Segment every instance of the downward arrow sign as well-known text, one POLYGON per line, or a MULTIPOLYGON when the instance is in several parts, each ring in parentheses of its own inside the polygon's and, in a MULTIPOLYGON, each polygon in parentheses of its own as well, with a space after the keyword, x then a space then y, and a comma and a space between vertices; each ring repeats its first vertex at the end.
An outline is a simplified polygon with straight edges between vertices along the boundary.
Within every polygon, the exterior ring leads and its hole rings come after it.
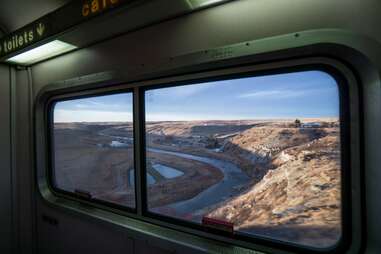
POLYGON ((43 23, 39 23, 39 25, 38 25, 36 30, 37 30, 38 35, 41 37, 43 34, 45 30, 45 25, 43 23))

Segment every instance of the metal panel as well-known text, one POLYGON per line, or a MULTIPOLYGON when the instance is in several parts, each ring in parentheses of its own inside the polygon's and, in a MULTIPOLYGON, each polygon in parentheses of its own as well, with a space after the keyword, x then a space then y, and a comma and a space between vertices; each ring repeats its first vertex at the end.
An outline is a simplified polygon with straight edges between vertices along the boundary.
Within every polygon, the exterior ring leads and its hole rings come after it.
POLYGON ((0 15, 0 24, 5 26, 9 32, 20 28, 23 26, 48 13, 68 2, 70 0, 36 0, 32 1, 16 0, 1 0, 0 15), (22 15, 19 14, 22 13, 22 15))
MULTIPOLYGON (((33 70, 33 77, 36 81, 36 90, 54 81, 110 70, 120 69, 127 73, 131 73, 141 70, 152 68, 152 64, 167 60, 171 57, 232 44, 260 39, 307 30, 315 30, 329 27, 349 31, 354 34, 365 34, 381 42, 381 36, 378 32, 376 22, 381 23, 381 17, 374 12, 381 7, 378 0, 352 1, 341 0, 335 1, 306 1, 300 0, 280 1, 256 1, 240 0, 205 10, 122 36, 39 64, 33 70), (358 12, 361 17, 353 19, 352 9, 363 10, 358 12), (348 6, 348 8, 340 8, 340 6, 348 6), (239 18, 234 17, 239 13, 239 18)), ((292 40, 284 42, 282 47, 291 47, 292 40)), ((300 36, 299 41, 306 40, 300 36)), ((335 36, 333 32, 329 37, 335 36)))
POLYGON ((39 232, 39 241, 37 253, 45 254, 49 254, 53 253, 58 254, 62 254, 71 253, 76 254, 91 253, 98 254, 105 253, 120 254, 124 253, 128 254, 133 253, 134 245, 133 240, 126 235, 126 233, 107 224, 91 223, 88 221, 79 219, 69 214, 58 214, 56 211, 44 209, 43 213, 38 216, 39 232))
POLYGON ((4 65, 0 65, 0 226, 0 253, 11 253, 12 245, 12 237, 13 233, 12 228, 12 190, 11 151, 10 112, 11 105, 10 104, 10 68, 4 65))
POLYGON ((15 72, 15 78, 12 84, 12 98, 16 107, 12 111, 13 122, 12 129, 14 139, 12 140, 13 154, 12 156, 13 166, 12 172, 14 176, 13 182, 15 186, 14 199, 14 203, 15 209, 14 216, 16 231, 16 247, 17 253, 33 253, 34 249, 34 231, 33 227, 34 219, 34 213, 33 190, 34 182, 30 179, 34 179, 33 170, 33 152, 31 149, 31 132, 32 128, 31 115, 31 87, 30 78, 27 69, 20 69, 15 72))

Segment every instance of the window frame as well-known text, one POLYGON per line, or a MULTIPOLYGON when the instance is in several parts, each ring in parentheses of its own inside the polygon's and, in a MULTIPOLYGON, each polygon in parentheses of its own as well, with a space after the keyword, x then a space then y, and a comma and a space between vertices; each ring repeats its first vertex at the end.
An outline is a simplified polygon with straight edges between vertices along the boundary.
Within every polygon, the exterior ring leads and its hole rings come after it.
POLYGON ((240 241, 250 242, 254 241, 262 245, 294 251, 298 253, 341 253, 341 250, 346 248, 350 240, 351 220, 350 177, 350 158, 350 121, 348 86, 344 76, 338 70, 331 66, 323 64, 308 64, 304 65, 267 70, 229 74, 198 79, 191 79, 163 84, 153 84, 141 87, 139 95, 141 112, 140 117, 141 132, 142 134, 140 138, 142 143, 141 152, 141 173, 142 177, 141 181, 142 193, 142 216, 153 219, 160 225, 166 225, 161 223, 163 221, 169 224, 174 224, 200 231, 205 231, 209 233, 221 235, 240 241), (198 84, 217 81, 222 81, 250 77, 267 76, 299 72, 304 71, 321 71, 327 73, 336 81, 339 99, 340 142, 340 167, 341 201, 341 234, 337 243, 331 247, 325 248, 315 248, 310 246, 298 244, 260 235, 250 235, 243 232, 231 235, 222 231, 205 228, 200 224, 190 221, 183 220, 178 218, 167 216, 149 211, 148 204, 148 198, 146 176, 146 134, 145 107, 145 92, 150 90, 198 84))
MULTIPOLYGON (((329 62, 333 58, 321 58, 326 60, 316 62, 316 57, 312 57, 312 63, 308 61, 308 56, 300 59, 292 59, 284 62, 275 60, 270 63, 276 65, 257 69, 255 64, 226 66, 215 69, 203 69, 186 73, 180 72, 166 76, 156 76, 151 79, 135 80, 123 84, 119 81, 114 81, 112 85, 95 82, 87 87, 76 87, 69 92, 55 91, 45 104, 44 113, 48 112, 48 104, 56 98, 75 96, 99 95, 103 92, 108 93, 118 93, 122 90, 133 91, 134 146, 135 182, 135 209, 131 210, 113 203, 101 202, 72 195, 54 190, 51 185, 51 179, 47 175, 47 186, 53 195, 63 198, 77 201, 122 215, 127 216, 155 225, 210 239, 232 244, 246 248, 259 249, 258 246, 278 250, 290 251, 298 253, 341 253, 347 250, 352 243, 352 204, 350 187, 354 184, 351 178, 353 161, 351 159, 351 137, 355 134, 351 133, 351 110, 354 106, 356 114, 361 114, 357 107, 361 107, 360 96, 356 96, 357 100, 355 105, 350 105, 348 93, 350 89, 346 73, 340 68, 329 62), (259 236, 251 237, 229 237, 218 231, 205 232, 200 225, 196 227, 181 222, 174 218, 169 219, 147 213, 146 203, 145 172, 145 130, 144 91, 149 88, 174 86, 214 81, 237 77, 242 78, 245 74, 250 77, 303 71, 308 70, 321 70, 329 74, 336 80, 339 91, 340 103, 341 166, 342 204, 342 235, 337 245, 326 249, 317 249, 297 244, 259 236), (137 170, 141 172, 140 183, 136 176, 137 170), (135 130, 135 126, 140 126, 140 130, 135 130), (137 131, 142 133, 136 138, 137 131), (100 88, 91 89, 93 87, 100 86, 100 88), (239 70, 243 68, 253 70, 239 70), (341 97, 345 91, 345 98, 341 97), (139 209, 139 203, 143 207, 139 209)), ((47 145, 48 161, 50 158, 50 140, 47 145)), ((49 162, 45 170, 49 173, 51 164, 49 162)), ((49 124, 44 126, 49 130, 49 124)), ((49 123, 48 118, 44 122, 49 123)), ((349 74, 353 74, 351 69, 349 74)))
POLYGON ((125 211, 129 213, 136 213, 137 209, 137 187, 136 166, 137 166, 135 157, 136 141, 135 132, 134 95, 133 89, 129 88, 123 88, 119 90, 114 90, 108 91, 101 88, 88 91, 76 91, 78 92, 60 94, 50 98, 47 103, 47 128, 48 132, 47 139, 48 160, 49 170, 47 171, 48 185, 55 194, 73 198, 89 203, 95 203, 104 206, 108 206, 114 209, 125 211), (89 198, 74 192, 64 190, 56 186, 55 179, 55 155, 54 151, 55 147, 54 140, 54 112, 55 106, 58 102, 62 102, 79 99, 83 99, 110 95, 125 94, 128 93, 132 94, 132 115, 133 137, 133 144, 134 154, 133 158, 134 170, 134 191, 135 207, 129 207, 113 202, 95 198, 89 198))

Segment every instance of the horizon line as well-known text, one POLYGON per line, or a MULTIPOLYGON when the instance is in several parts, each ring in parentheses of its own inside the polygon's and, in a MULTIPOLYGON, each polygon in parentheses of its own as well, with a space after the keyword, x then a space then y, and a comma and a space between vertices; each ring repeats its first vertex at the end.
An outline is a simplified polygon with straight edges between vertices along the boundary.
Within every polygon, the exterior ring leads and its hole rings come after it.
MULTIPOLYGON (((332 120, 330 119, 338 120, 341 118, 337 116, 326 116, 324 117, 282 117, 264 118, 242 119, 213 119, 215 120, 208 119, 186 120, 163 120, 145 121, 146 123, 149 122, 199 122, 226 121, 265 121, 280 120, 287 121, 285 120, 290 120, 290 121, 298 119, 303 120, 315 120, 319 119, 324 120, 332 120)), ((77 123, 133 123, 133 121, 76 121, 72 122, 54 122, 54 124, 77 123)))

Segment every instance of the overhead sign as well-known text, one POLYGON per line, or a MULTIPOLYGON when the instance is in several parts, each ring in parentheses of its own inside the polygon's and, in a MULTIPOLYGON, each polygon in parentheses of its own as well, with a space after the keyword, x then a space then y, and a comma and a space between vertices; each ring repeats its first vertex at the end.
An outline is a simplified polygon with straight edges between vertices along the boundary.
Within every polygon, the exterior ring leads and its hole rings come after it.
POLYGON ((39 22, 32 25, 19 30, 5 37, 0 40, 0 56, 6 55, 16 51, 32 44, 35 42, 40 40, 44 38, 46 34, 47 26, 44 22, 39 22))
POLYGON ((67 4, 53 12, 46 15, 32 23, 23 27, 8 35, 0 39, 0 59, 8 55, 12 54, 48 37, 50 37, 60 33, 93 17, 114 9, 123 5, 144 1, 145 0, 84 0, 80 1, 76 0, 67 4))
POLYGON ((86 0, 88 1, 84 1, 82 5, 82 16, 85 17, 98 14, 104 11, 112 8, 118 5, 124 1, 118 0, 86 0))

